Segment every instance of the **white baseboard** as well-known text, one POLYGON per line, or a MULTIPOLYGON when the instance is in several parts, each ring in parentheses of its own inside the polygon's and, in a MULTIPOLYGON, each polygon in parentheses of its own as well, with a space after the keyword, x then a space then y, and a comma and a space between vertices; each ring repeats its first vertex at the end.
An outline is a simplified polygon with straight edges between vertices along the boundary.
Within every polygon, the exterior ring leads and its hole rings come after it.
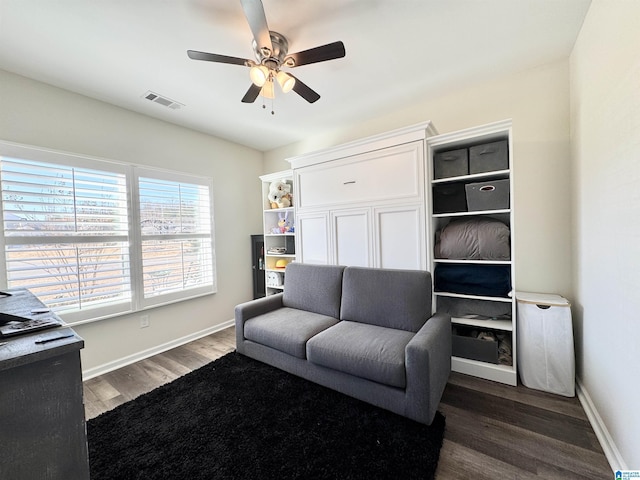
POLYGON ((580 379, 576 377, 576 384, 577 386, 576 393, 580 402, 597 437, 613 472, 620 470, 628 470, 628 468, 607 428, 597 410, 588 392, 585 388, 580 379))
POLYGON ((168 342, 146 350, 141 351, 89 369, 82 371, 83 382, 92 378, 131 364, 190 342, 233 326, 236 320, 232 319, 220 324, 168 342))

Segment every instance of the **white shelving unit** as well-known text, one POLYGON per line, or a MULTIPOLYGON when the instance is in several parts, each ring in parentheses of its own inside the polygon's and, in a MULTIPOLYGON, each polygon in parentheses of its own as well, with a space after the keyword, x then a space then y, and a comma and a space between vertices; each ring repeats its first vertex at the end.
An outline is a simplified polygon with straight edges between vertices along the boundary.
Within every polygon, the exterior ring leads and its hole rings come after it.
POLYGON ((269 188, 272 182, 280 180, 284 181, 290 185, 293 202, 295 202, 295 195, 293 191, 293 178, 291 169, 260 176, 262 184, 264 251, 264 261, 266 296, 282 292, 284 287, 284 271, 287 264, 295 260, 295 209, 293 205, 286 208, 273 208, 268 199, 269 188))
POLYGON ((427 182, 430 187, 428 204, 431 237, 430 248, 430 269, 433 273, 438 265, 467 264, 486 266, 498 265, 510 266, 511 296, 500 297, 481 295, 473 295, 450 292, 437 291, 434 284, 434 310, 438 310, 445 298, 450 302, 454 299, 472 300, 476 302, 497 302, 509 304, 510 318, 488 319, 472 313, 452 318, 453 327, 467 327, 475 329, 483 329, 502 334, 511 339, 512 365, 507 365, 487 362, 474 359, 472 354, 465 356, 453 356, 452 361, 452 370, 463 373, 511 385, 517 385, 516 306, 513 293, 515 282, 514 247, 513 168, 511 121, 504 121, 488 125, 431 137, 427 139, 427 182), (458 260, 434 258, 435 234, 454 219, 478 218, 489 217, 500 220, 510 228, 510 260, 458 260), (509 179, 509 208, 481 211, 467 211, 463 209, 447 213, 433 213, 433 190, 438 185, 457 183, 470 183, 509 179), (508 147, 509 168, 479 173, 436 179, 434 173, 434 154, 493 142, 506 139, 508 147))

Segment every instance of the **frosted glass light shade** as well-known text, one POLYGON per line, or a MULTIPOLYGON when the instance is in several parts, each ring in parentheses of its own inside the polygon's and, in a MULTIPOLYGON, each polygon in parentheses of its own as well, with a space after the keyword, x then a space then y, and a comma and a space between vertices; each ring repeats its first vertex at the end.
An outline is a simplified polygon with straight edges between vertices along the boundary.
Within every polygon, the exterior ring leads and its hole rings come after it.
POLYGON ((281 87, 283 92, 286 93, 292 90, 295 85, 295 78, 288 74, 282 71, 279 71, 276 76, 277 80, 281 87))
POLYGON ((266 82, 269 77, 269 71, 267 67, 263 65, 256 65, 250 68, 250 77, 252 82, 257 86, 262 87, 266 82))
POLYGON ((273 81, 271 80, 265 83, 262 88, 260 94, 261 95, 266 98, 270 99, 274 99, 275 98, 274 85, 273 81))

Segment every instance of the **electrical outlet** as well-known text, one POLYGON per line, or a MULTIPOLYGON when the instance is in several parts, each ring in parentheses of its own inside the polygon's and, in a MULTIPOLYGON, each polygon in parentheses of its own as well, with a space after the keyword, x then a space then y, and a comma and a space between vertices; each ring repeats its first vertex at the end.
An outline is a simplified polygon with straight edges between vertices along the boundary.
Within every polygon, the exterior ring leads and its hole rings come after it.
POLYGON ((140 328, 145 328, 150 326, 150 324, 149 315, 142 315, 140 318, 140 328))

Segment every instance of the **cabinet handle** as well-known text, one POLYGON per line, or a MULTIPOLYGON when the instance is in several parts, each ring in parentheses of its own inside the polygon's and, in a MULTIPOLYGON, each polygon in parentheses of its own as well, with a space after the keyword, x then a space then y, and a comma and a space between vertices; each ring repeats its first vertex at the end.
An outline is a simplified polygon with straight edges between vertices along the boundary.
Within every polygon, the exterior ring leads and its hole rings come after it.
POLYGON ((498 150, 496 149, 486 149, 480 152, 479 151, 479 155, 485 155, 497 153, 498 150))
POLYGON ((343 182, 344 185, 350 184, 354 184, 357 182, 355 180, 351 181, 343 182))

